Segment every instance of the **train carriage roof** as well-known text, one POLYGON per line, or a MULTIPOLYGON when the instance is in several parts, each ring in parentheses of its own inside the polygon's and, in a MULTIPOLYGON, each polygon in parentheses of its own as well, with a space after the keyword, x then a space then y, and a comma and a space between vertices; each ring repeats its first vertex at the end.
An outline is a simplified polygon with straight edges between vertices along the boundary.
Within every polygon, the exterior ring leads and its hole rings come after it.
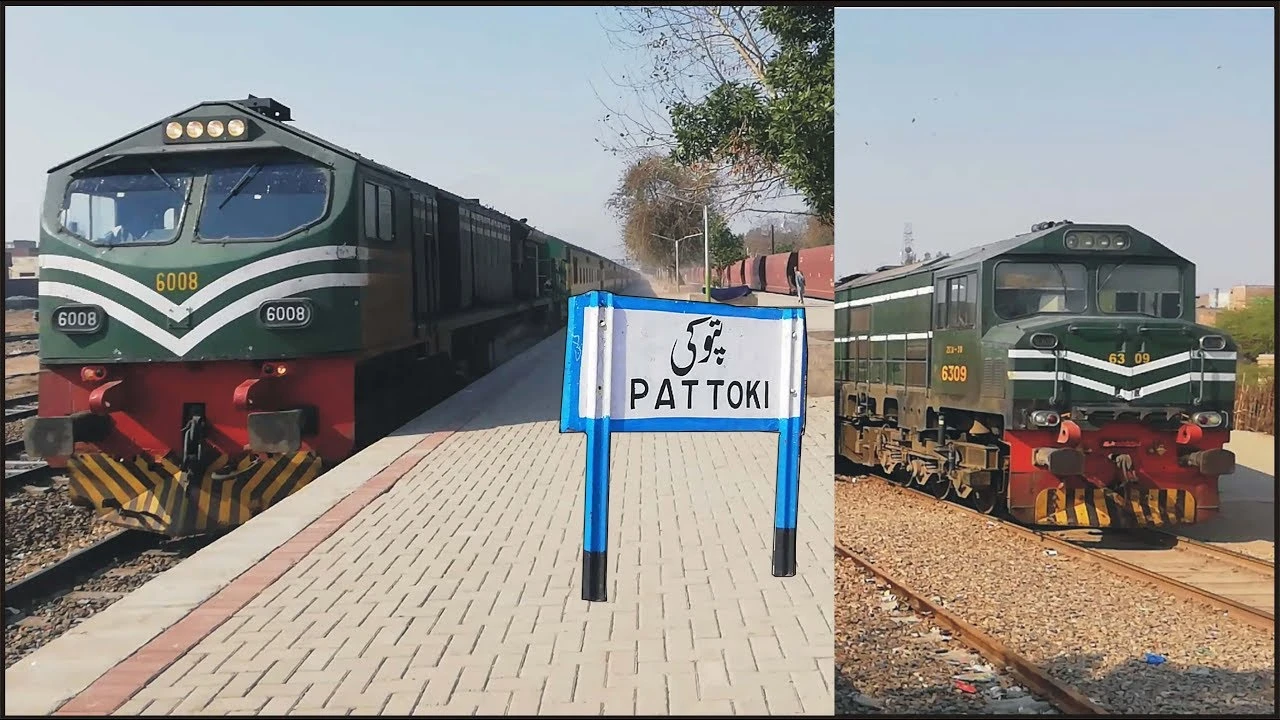
POLYGON ((1160 255, 1182 259, 1176 253, 1129 225, 1094 223, 1066 223, 1042 229, 968 249, 952 255, 946 255, 906 265, 895 266, 869 273, 852 275, 835 287, 837 291, 867 286, 918 273, 931 273, 944 269, 974 266, 997 256, 1024 250, 1029 253, 1037 253, 1045 251, 1040 241, 1049 236, 1063 232, 1068 228, 1082 230, 1111 230, 1122 229, 1136 236, 1142 237, 1149 246, 1143 255, 1160 255))

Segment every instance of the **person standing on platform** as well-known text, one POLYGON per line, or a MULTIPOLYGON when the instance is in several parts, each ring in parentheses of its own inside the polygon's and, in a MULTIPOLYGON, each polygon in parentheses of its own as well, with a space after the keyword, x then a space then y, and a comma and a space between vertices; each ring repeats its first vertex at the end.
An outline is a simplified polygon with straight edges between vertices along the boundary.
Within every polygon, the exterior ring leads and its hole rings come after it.
POLYGON ((804 295, 805 291, 805 277, 801 270, 797 268, 794 275, 797 295, 802 306, 805 304, 805 299, 804 295))

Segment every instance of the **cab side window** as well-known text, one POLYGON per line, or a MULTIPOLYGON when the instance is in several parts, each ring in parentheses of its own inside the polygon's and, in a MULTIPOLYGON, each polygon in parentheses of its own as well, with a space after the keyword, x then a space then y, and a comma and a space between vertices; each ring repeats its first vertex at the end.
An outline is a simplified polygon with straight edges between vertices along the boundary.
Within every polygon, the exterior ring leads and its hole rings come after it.
POLYGON ((974 327, 976 321, 977 297, 976 274, 972 274, 946 279, 937 283, 935 287, 935 329, 966 329, 974 327))
POLYGON ((363 190, 364 233, 367 239, 391 242, 395 240, 393 204, 392 192, 390 188, 376 183, 365 182, 363 190))

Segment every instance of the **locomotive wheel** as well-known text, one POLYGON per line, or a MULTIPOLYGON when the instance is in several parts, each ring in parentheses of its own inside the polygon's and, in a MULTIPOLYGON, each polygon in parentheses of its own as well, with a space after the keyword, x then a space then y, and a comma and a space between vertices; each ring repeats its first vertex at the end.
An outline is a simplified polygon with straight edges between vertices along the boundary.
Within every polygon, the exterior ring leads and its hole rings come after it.
POLYGON ((988 487, 987 489, 973 489, 969 496, 966 500, 968 505, 974 509, 984 514, 995 515, 999 497, 998 493, 988 487))
POLYGON ((955 498, 955 490, 950 480, 936 473, 929 476, 927 487, 933 496, 940 500, 950 500, 955 498))

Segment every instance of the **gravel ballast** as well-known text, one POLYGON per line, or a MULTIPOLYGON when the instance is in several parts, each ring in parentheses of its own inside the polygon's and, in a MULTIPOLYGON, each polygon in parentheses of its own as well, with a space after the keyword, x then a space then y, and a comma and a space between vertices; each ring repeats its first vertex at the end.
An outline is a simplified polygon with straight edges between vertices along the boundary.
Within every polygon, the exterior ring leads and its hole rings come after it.
POLYGON ((191 555, 209 542, 208 538, 192 538, 169 542, 164 549, 147 551, 137 556, 115 562, 80 583, 68 593, 50 599, 32 608, 29 613, 7 620, 5 631, 5 668, 10 667, 28 655, 191 555))
MULTIPOLYGON (((1043 547, 997 522, 921 496, 898 492, 877 480, 836 481, 836 539, 873 562, 884 571, 992 635, 1048 672, 1113 711, 1128 713, 1273 713, 1275 709, 1274 635, 1226 617, 1214 609, 1115 574, 1089 562, 1062 555, 1049 555, 1043 547), (1165 658, 1162 664, 1147 663, 1148 653, 1165 658)), ((842 628, 837 605, 837 634, 847 631, 842 628)))
POLYGON ((1057 714, 1049 703, 1028 693, 1014 677, 992 666, 928 618, 917 614, 868 573, 838 554, 835 559, 836 623, 835 650, 835 715, 903 714, 1057 714))
POLYGON ((35 486, 16 491, 5 497, 5 584, 11 584, 40 569, 56 562, 75 550, 86 547, 120 528, 97 522, 91 510, 71 504, 65 478, 55 478, 51 485, 35 486))

